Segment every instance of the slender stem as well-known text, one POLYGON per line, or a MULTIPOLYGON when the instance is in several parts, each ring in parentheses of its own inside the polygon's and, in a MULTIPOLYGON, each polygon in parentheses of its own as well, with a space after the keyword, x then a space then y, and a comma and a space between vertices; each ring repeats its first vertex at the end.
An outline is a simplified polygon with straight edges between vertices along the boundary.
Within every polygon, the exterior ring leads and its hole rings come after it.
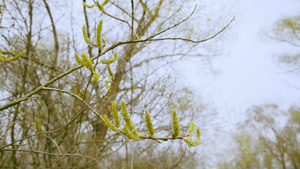
POLYGON ((43 87, 42 90, 48 90, 55 91, 59 92, 66 93, 81 101, 84 105, 88 107, 88 109, 89 109, 96 115, 100 117, 100 119, 104 121, 103 117, 91 107, 90 106, 88 103, 77 95, 68 91, 63 90, 55 88, 45 87, 43 87))

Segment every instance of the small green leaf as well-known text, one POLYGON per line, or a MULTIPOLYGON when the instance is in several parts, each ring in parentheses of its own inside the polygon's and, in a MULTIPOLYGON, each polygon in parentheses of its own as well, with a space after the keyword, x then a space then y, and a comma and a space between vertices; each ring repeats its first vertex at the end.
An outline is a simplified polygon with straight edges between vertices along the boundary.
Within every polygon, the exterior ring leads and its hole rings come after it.
POLYGON ((37 120, 31 124, 35 125, 36 129, 40 134, 42 131, 41 127, 42 119, 39 119, 37 122, 37 120))
POLYGON ((195 128, 195 124, 192 122, 193 123, 189 124, 189 127, 188 136, 192 135, 193 131, 195 131, 194 126, 195 128))
POLYGON ((10 46, 11 52, 14 53, 15 52, 15 48, 12 46, 10 46))
POLYGON ((105 0, 102 4, 102 6, 106 5, 109 1, 110 0, 105 0))

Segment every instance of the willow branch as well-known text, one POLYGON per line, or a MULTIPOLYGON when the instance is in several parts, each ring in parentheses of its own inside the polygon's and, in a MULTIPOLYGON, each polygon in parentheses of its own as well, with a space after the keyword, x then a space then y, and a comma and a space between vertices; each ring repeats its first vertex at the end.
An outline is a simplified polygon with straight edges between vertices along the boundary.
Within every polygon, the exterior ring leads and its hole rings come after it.
POLYGON ((151 39, 147 40, 150 41, 156 41, 171 40, 179 40, 195 43, 200 43, 210 40, 214 38, 224 31, 224 30, 228 28, 230 24, 234 21, 235 17, 233 17, 231 21, 222 29, 218 32, 211 36, 205 39, 199 40, 195 40, 184 38, 165 38, 151 39))
POLYGON ((57 80, 65 76, 82 67, 84 66, 79 65, 81 66, 77 66, 55 77, 47 82, 43 85, 28 93, 22 97, 11 102, 1 107, 0 106, 0 111, 4 110, 17 104, 21 102, 25 101, 30 97, 35 94, 39 92, 44 88, 42 87, 46 87, 50 85, 56 81, 57 80))

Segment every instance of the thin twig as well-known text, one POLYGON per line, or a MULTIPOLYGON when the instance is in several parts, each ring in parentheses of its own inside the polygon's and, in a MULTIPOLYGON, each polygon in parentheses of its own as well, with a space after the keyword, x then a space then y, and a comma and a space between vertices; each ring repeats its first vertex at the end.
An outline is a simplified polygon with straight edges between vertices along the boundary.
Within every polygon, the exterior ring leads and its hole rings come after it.
POLYGON ((87 105, 87 108, 91 110, 94 114, 100 117, 100 119, 104 121, 103 117, 91 107, 90 106, 89 104, 77 95, 71 92, 55 88, 45 87, 43 87, 42 90, 48 90, 60 92, 69 94, 70 95, 82 102, 86 107, 87 105))
POLYGON ((230 24, 234 21, 235 17, 233 17, 231 21, 222 29, 220 31, 213 35, 208 38, 200 40, 195 40, 184 38, 167 38, 151 39, 147 40, 150 41, 156 41, 171 40, 179 40, 195 43, 200 43, 210 40, 214 38, 224 31, 225 29, 229 27, 230 24))
POLYGON ((54 143, 58 150, 60 154, 62 154, 61 150, 58 145, 53 138, 49 137, 51 136, 43 135, 47 138, 48 138, 54 143))
POLYGON ((181 21, 182 22, 179 22, 170 27, 165 29, 166 30, 161 31, 158 33, 153 35, 146 39, 151 39, 161 34, 166 32, 167 31, 172 29, 180 25, 189 19, 194 13, 196 10, 197 6, 196 4, 193 10, 189 16, 181 21))
POLYGON ((12 122, 9 127, 8 127, 4 133, 1 137, 2 140, 4 137, 4 140, 10 128, 12 128, 14 124, 14 122, 12 122))
POLYGON ((133 0, 131 0, 132 15, 131 18, 132 23, 131 24, 131 40, 133 40, 134 32, 134 4, 133 0))

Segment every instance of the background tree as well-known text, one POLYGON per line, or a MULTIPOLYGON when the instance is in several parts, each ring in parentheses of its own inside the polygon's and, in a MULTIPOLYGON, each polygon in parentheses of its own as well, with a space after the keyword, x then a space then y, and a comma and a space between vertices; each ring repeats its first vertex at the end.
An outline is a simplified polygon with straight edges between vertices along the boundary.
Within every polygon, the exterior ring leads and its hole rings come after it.
POLYGON ((265 105, 263 106, 255 106, 251 108, 247 114, 247 119, 240 124, 239 133, 236 137, 236 140, 238 144, 238 148, 235 153, 234 157, 231 161, 219 164, 219 168, 265 168, 269 169, 276 168, 280 168, 284 169, 291 168, 299 168, 300 165, 299 161, 300 159, 298 139, 300 131, 300 112, 298 107, 291 107, 289 110, 285 111, 280 110, 276 105, 265 105))
MULTIPOLYGON (((202 104, 202 100, 195 99, 190 91, 178 81, 178 77, 174 75, 173 63, 194 56, 201 43, 214 38, 228 27, 228 23, 213 32, 211 30, 203 31, 204 36, 199 39, 193 36, 191 29, 181 25, 191 18, 195 10, 187 1, 178 2, 161 0, 157 1, 131 1, 131 3, 120 1, 105 1, 100 3, 104 9, 95 7, 90 9, 80 3, 51 0, 36 1, 32 0, 21 1, 13 0, 8 0, 3 7, 3 12, 0 32, 2 39, 0 43, 1 55, 0 89, 1 95, 0 106, 2 126, 1 131, 1 162, 3 168, 33 167, 52 168, 95 168, 108 161, 107 168, 116 165, 113 160, 120 161, 124 160, 127 167, 139 166, 150 162, 148 157, 140 162, 130 163, 137 151, 142 154, 152 156, 157 159, 156 153, 149 153, 149 147, 155 152, 162 148, 153 146, 153 139, 149 141, 138 149, 132 149, 134 143, 121 135, 111 132, 100 118, 92 112, 112 118, 110 106, 112 101, 116 101, 118 111, 122 101, 126 101, 129 113, 138 130, 147 132, 146 127, 143 123, 145 109, 150 112, 156 131, 156 136, 171 135, 172 131, 170 120, 172 109, 177 108, 179 121, 189 121, 196 116, 203 117, 210 116, 211 112, 204 112, 206 105, 202 104), (95 39, 99 18, 103 19, 102 35, 106 40, 106 47, 101 50, 89 46, 83 41, 81 25, 85 25, 86 38, 95 39), (92 71, 79 65, 75 60, 74 53, 85 53, 94 60, 95 67, 92 71), (115 63, 109 65, 103 64, 105 60, 112 58, 115 52, 119 54, 115 63), (26 51, 19 59, 8 61, 22 51, 26 51), (100 73, 99 80, 93 80, 94 71, 100 73), (75 10, 83 8, 82 16, 75 10), (116 159, 111 157, 121 157, 116 159)), ((166 168, 186 166, 187 155, 196 154, 192 151, 183 151, 183 144, 178 142, 179 148, 164 152, 177 152, 178 156, 168 156, 165 163, 161 164, 151 161, 151 166, 162 166, 166 168)), ((182 134, 187 132, 189 128, 182 128, 182 134)), ((93 1, 82 1, 93 6, 93 1)), ((164 150, 169 149, 169 145, 164 145, 164 150)), ((196 155, 188 158, 195 161, 196 155)), ((203 125, 206 119, 202 119, 203 125)), ((189 165, 195 164, 190 161, 189 165)))
MULTIPOLYGON (((270 105, 254 106, 249 109, 246 115, 247 118, 237 125, 238 130, 233 137, 236 147, 233 149, 231 157, 225 162, 219 162, 218 167, 223 169, 236 168, 265 168, 267 169, 280 168, 284 169, 289 168, 299 168, 300 164, 299 148, 300 118, 299 105, 290 107, 288 110, 282 110, 277 105, 271 104, 270 105)), ((276 58, 279 64, 289 71, 299 75, 299 51, 296 50, 300 48, 300 20, 299 16, 282 18, 273 25, 273 31, 267 35, 272 39, 286 44, 287 49, 291 49, 289 47, 296 49, 295 53, 286 50, 285 53, 279 54, 276 58)), ((293 87, 298 84, 292 84, 293 87)))
POLYGON ((269 35, 272 39, 276 40, 276 41, 284 43, 288 45, 288 47, 294 47, 299 50, 294 53, 287 51, 279 56, 278 59, 279 63, 289 69, 289 71, 295 73, 299 76, 300 64, 300 51, 299 53, 300 43, 300 16, 294 16, 290 17, 287 17, 280 20, 275 23, 273 27, 273 31, 271 35, 269 35))

